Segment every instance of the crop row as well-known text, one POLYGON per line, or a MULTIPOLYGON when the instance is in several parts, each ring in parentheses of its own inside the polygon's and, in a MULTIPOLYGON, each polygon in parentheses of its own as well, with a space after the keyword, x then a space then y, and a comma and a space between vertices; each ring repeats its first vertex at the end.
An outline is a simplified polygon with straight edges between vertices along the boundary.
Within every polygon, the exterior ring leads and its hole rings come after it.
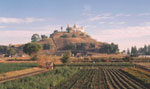
POLYGON ((123 71, 125 74, 130 76, 138 81, 143 82, 141 83, 145 84, 145 86, 150 87, 150 72, 148 71, 146 71, 142 69, 131 67, 127 68, 124 68, 120 71, 123 71))
POLYGON ((77 63, 63 64, 56 64, 55 67, 64 66, 78 66, 76 67, 83 66, 132 66, 132 64, 128 62, 97 62, 93 63, 77 63))
POLYGON ((145 87, 138 82, 137 82, 133 79, 121 72, 120 70, 116 69, 106 69, 108 70, 103 70, 105 71, 105 75, 108 76, 107 79, 110 83, 109 86, 110 84, 109 88, 112 89, 110 88, 117 89, 147 89, 145 87))
POLYGON ((101 68, 97 69, 83 69, 74 75, 70 78, 66 80, 61 82, 61 83, 57 85, 52 89, 148 89, 145 87, 135 80, 128 76, 119 69, 113 69, 115 68, 111 69, 109 68, 106 69, 101 68))

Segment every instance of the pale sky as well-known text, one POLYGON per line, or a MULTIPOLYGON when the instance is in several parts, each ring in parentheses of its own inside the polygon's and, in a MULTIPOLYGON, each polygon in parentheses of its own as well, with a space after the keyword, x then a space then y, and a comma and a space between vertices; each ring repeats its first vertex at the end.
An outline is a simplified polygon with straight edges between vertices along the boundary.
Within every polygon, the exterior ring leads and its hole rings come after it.
POLYGON ((89 34, 93 38, 97 40, 102 42, 106 42, 110 43, 113 42, 119 45, 120 50, 126 49, 134 45, 139 46, 137 47, 143 46, 146 44, 150 44, 150 4, 150 0, 0 0, 0 45, 17 44, 21 44, 29 42, 33 33, 45 34, 49 36, 55 29, 60 30, 60 26, 66 27, 66 24, 77 24, 80 26, 84 26, 85 28, 85 32, 89 34))

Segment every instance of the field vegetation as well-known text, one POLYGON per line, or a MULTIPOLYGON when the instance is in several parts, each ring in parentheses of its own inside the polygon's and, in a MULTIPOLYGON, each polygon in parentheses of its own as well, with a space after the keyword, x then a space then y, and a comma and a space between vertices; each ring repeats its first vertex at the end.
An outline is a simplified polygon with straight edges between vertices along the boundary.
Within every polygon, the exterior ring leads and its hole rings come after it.
POLYGON ((145 85, 150 87, 150 72, 148 71, 146 71, 142 69, 131 67, 127 68, 123 68, 122 70, 127 74, 132 77, 137 79, 143 82, 145 83, 143 84, 147 84, 145 85))
MULTIPOLYGON (((1 73, 0 76, 0 80, 6 80, 11 78, 23 76, 22 75, 26 76, 24 75, 28 75, 32 73, 45 71, 45 69, 36 67, 32 68, 30 68, 26 69, 13 71, 5 73, 1 73)), ((2 81, 0 81, 0 82, 1 82, 2 81)))
POLYGON ((12 71, 20 70, 30 68, 35 67, 38 65, 35 63, 0 63, 0 73, 4 73, 12 71))
POLYGON ((56 67, 63 66, 118 66, 118 67, 122 66, 129 67, 127 66, 132 66, 132 64, 128 62, 92 62, 94 63, 90 62, 92 63, 86 62, 84 63, 77 63, 63 64, 55 64, 56 67))
POLYGON ((136 81, 130 77, 129 77, 124 73, 118 69, 112 68, 113 69, 107 68, 98 68, 94 69, 83 69, 78 72, 69 78, 63 81, 51 89, 148 89, 145 86, 136 81))
POLYGON ((67 78, 78 71, 77 69, 73 68, 64 67, 62 68, 56 69, 45 73, 39 74, 33 76, 27 77, 20 79, 16 79, 18 80, 11 81, 1 84, 0 85, 0 89, 50 89, 48 88, 52 89, 49 87, 52 87, 59 83, 63 80, 67 78))

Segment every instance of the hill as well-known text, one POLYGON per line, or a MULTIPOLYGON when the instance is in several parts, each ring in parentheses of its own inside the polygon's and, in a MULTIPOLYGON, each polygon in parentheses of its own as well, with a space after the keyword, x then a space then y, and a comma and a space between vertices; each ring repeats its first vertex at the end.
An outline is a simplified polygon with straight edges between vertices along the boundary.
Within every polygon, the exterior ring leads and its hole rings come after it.
POLYGON ((51 54, 60 55, 65 52, 69 50, 71 50, 74 54, 81 53, 81 54, 89 52, 98 52, 99 48, 104 44, 106 43, 98 42, 94 39, 93 39, 88 35, 84 32, 79 31, 77 32, 55 32, 51 34, 51 37, 40 41, 38 43, 42 45, 46 44, 50 44, 51 45, 51 49, 48 51, 43 51, 48 53, 49 51, 51 54))
MULTIPOLYGON (((51 54, 60 56, 69 51, 71 51, 74 56, 89 56, 101 53, 109 53, 107 54, 117 53, 118 51, 118 45, 105 43, 103 42, 99 42, 92 38, 86 33, 84 32, 84 28, 82 27, 77 27, 77 25, 72 26, 74 27, 67 26, 66 30, 64 31, 59 31, 55 30, 51 35, 50 33, 50 37, 48 37, 45 35, 41 35, 41 37, 37 34, 33 34, 32 39, 32 41, 37 43, 43 46, 43 51, 42 49, 41 54, 46 54, 51 55, 51 54)), ((11 50, 9 51, 15 51, 16 49, 17 55, 23 55, 23 48, 24 44, 20 45, 11 45, 7 47, 2 47, 0 48, 4 50, 3 53, 4 54, 6 55, 11 47, 11 50)), ((8 56, 10 56, 9 54, 8 56)))

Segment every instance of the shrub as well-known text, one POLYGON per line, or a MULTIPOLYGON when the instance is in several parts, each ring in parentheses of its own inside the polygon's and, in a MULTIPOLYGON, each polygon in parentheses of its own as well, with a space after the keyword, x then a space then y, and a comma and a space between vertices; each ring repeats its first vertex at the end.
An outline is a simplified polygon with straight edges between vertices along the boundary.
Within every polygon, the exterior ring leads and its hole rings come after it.
POLYGON ((64 63, 68 63, 69 62, 70 54, 68 51, 67 53, 65 53, 61 59, 61 62, 64 63))
POLYGON ((41 55, 39 56, 38 57, 38 61, 37 62, 39 67, 46 67, 46 63, 49 62, 54 62, 55 58, 53 56, 41 55))
POLYGON ((133 57, 125 56, 126 57, 122 58, 123 61, 128 62, 133 59, 131 58, 133 57))
POLYGON ((43 50, 48 50, 52 47, 51 46, 48 42, 47 44, 43 44, 43 50))
POLYGON ((32 56, 31 60, 34 60, 32 61, 38 60, 38 56, 37 55, 33 55, 35 56, 32 56))
POLYGON ((77 37, 74 33, 72 36, 73 38, 77 37))
POLYGON ((65 38, 70 37, 66 34, 64 34, 60 37, 65 38))
POLYGON ((84 36, 84 33, 81 33, 80 36, 84 36))
POLYGON ((57 33, 58 31, 59 30, 54 30, 54 33, 57 33))

